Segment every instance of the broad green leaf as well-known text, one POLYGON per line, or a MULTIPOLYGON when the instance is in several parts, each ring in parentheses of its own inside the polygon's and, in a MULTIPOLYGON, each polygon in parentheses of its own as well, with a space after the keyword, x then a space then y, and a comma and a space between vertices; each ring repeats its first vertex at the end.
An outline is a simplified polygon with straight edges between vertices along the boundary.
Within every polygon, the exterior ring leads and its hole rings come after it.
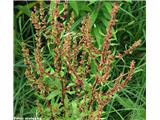
POLYGON ((94 32, 98 45, 98 46, 100 49, 103 43, 103 38, 99 31, 100 31, 98 27, 96 27, 92 30, 94 30, 94 32))
POLYGON ((79 11, 77 1, 69 1, 70 6, 71 6, 76 13, 77 16, 79 16, 79 11))
POLYGON ((79 2, 78 5, 79 10, 86 11, 91 11, 93 10, 89 7, 87 5, 85 2, 79 2))
POLYGON ((45 98, 48 100, 54 99, 54 97, 58 96, 56 95, 60 96, 61 95, 61 91, 56 90, 52 92, 45 98))
POLYGON ((67 109, 69 109, 69 104, 70 106, 69 101, 69 100, 66 94, 64 101, 66 110, 67 109))
POLYGON ((72 101, 72 111, 73 109, 72 117, 76 119, 78 118, 79 110, 78 112, 77 102, 76 101, 72 101))
POLYGON ((107 11, 110 15, 111 14, 112 8, 112 4, 109 2, 104 2, 104 5, 107 10, 106 13, 107 11))
POLYGON ((77 105, 76 101, 73 101, 72 103, 72 107, 73 111, 76 111, 77 109, 77 105))
POLYGON ((31 10, 30 10, 36 3, 37 2, 34 2, 30 3, 26 5, 22 6, 23 5, 18 5, 14 7, 19 10, 19 11, 16 16, 18 18, 21 14, 25 14, 30 17, 31 13, 31 10))
MULTIPOLYGON (((111 19, 112 5, 110 2, 104 2, 102 10, 103 12, 104 17, 102 18, 101 19, 103 23, 105 23, 105 19, 106 20, 109 21, 111 19), (104 20, 102 20, 102 19, 103 19, 104 20)), ((108 24, 107 25, 105 24, 105 26, 108 26, 108 24)), ((108 22, 107 22, 107 23, 108 23, 108 22)))
POLYGON ((94 60, 92 58, 91 63, 91 73, 95 74, 97 71, 97 66, 94 60))
POLYGON ((108 20, 103 17, 102 16, 101 20, 103 24, 104 24, 107 29, 108 26, 108 20))
POLYGON ((97 9, 96 9, 92 12, 91 17, 91 27, 92 27, 96 20, 98 15, 99 10, 97 9))
POLYGON ((61 83, 59 79, 55 79, 54 84, 59 90, 63 89, 61 87, 61 83))

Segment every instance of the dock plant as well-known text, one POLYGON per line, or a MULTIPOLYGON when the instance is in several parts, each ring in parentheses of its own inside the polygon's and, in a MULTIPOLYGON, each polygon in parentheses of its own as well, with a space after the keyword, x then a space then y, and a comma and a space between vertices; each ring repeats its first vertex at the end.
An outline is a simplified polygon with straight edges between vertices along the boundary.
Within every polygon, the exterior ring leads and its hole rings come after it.
POLYGON ((45 120, 100 120, 103 112, 104 107, 108 105, 114 95, 117 94, 123 90, 127 84, 127 83, 131 81, 134 74, 136 63, 134 59, 128 62, 128 68, 124 71, 119 71, 119 75, 113 78, 112 75, 115 70, 115 66, 117 61, 121 61, 120 63, 127 61, 126 57, 132 54, 137 47, 141 45, 141 40, 136 40, 129 46, 127 46, 126 50, 113 52, 111 41, 113 34, 113 29, 117 21, 116 16, 119 10, 119 3, 113 3, 112 6, 111 17, 106 30, 102 45, 98 47, 94 44, 95 42, 95 36, 91 35, 92 20, 90 14, 86 14, 81 21, 81 24, 77 30, 72 29, 72 25, 74 24, 75 16, 75 12, 68 12, 68 2, 56 1, 53 9, 49 10, 43 6, 43 1, 38 5, 36 4, 31 14, 31 18, 30 19, 34 27, 34 44, 34 52, 27 48, 27 43, 23 42, 22 45, 22 52, 24 59, 24 63, 26 67, 25 74, 27 80, 27 84, 31 86, 34 90, 36 100, 34 101, 35 105, 35 111, 39 117, 45 120), (63 9, 59 9, 59 4, 63 5, 63 9))

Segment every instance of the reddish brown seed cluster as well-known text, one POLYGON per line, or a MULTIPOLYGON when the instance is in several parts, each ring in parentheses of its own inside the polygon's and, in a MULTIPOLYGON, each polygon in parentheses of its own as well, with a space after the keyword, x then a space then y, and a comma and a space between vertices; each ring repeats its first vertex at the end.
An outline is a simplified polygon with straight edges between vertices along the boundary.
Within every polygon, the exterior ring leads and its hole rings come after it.
POLYGON ((105 102, 106 103, 108 103, 111 96, 112 97, 113 96, 115 92, 119 91, 125 87, 128 82, 131 78, 134 72, 135 65, 135 61, 133 61, 135 60, 131 61, 130 65, 130 69, 128 73, 126 74, 122 73, 121 73, 119 77, 116 78, 114 86, 108 91, 107 90, 106 97, 107 95, 105 102), (121 83, 120 84, 120 80, 124 78, 124 76, 126 76, 127 75, 127 76, 123 82, 121 83))
POLYGON ((33 73, 32 75, 31 69, 33 66, 33 65, 29 58, 29 49, 25 47, 24 42, 22 45, 22 50, 24 59, 24 63, 26 66, 25 76, 26 76, 29 81, 32 80, 34 80, 35 79, 33 73))
MULTIPOLYGON (((101 103, 105 102, 101 100, 101 96, 102 94, 99 90, 99 93, 96 89, 97 85, 98 85, 105 81, 109 76, 111 67, 110 67, 113 60, 114 60, 114 56, 113 56, 111 51, 109 49, 109 41, 112 36, 112 30, 113 26, 115 23, 115 18, 116 14, 118 11, 118 4, 114 4, 113 7, 112 13, 111 15, 112 17, 109 23, 109 26, 107 30, 107 35, 105 37, 104 43, 102 47, 103 49, 103 51, 100 51, 95 48, 92 44, 92 39, 90 35, 90 18, 84 17, 83 21, 82 22, 82 26, 81 30, 82 34, 82 39, 86 46, 85 48, 88 48, 90 52, 90 57, 93 58, 92 53, 99 54, 101 54, 101 58, 100 63, 98 66, 98 71, 95 78, 96 79, 95 82, 91 88, 92 90, 92 97, 89 103, 88 109, 91 109, 92 111, 91 107, 94 101, 96 100, 98 104, 97 115, 96 119, 100 120, 102 111, 103 109, 103 104, 101 103), (99 73, 102 72, 103 74, 104 75, 100 76, 97 74, 99 73)), ((91 115, 93 119, 93 117, 95 115, 91 115)), ((92 113, 94 113, 93 111, 92 113)))
POLYGON ((141 46, 141 40, 136 40, 138 41, 135 41, 129 49, 124 51, 125 54, 132 54, 133 50, 137 48, 140 44, 141 46))
POLYGON ((103 110, 103 101, 101 99, 101 94, 103 93, 100 93, 96 94, 97 103, 98 103, 97 116, 97 120, 100 120, 101 118, 101 114, 103 110))
POLYGON ((31 16, 32 24, 33 24, 36 31, 35 38, 36 42, 35 55, 35 60, 41 75, 41 77, 44 72, 44 68, 42 64, 42 62, 41 51, 40 53, 42 43, 41 42, 41 32, 45 26, 44 17, 44 11, 42 7, 43 7, 42 4, 43 3, 40 3, 40 7, 41 11, 40 9, 40 14, 37 14, 36 11, 36 5, 34 8, 34 12, 32 12, 31 16), (42 22, 44 24, 40 24, 39 19, 43 19, 42 22))
POLYGON ((115 57, 122 60, 123 56, 121 53, 117 53, 119 54, 115 57))
MULTIPOLYGON (((114 6, 113 7, 111 15, 111 19, 109 23, 109 25, 107 29, 107 34, 104 39, 103 50, 104 52, 102 54, 102 59, 104 60, 105 55, 106 57, 106 52, 108 51, 109 47, 110 43, 109 45, 110 39, 112 36, 112 31, 114 24, 115 26, 116 15, 119 9, 119 5, 116 3, 112 5, 114 6)), ((105 61, 101 61, 103 62, 105 61)))
POLYGON ((35 5, 34 7, 34 11, 32 11, 31 16, 32 24, 33 24, 35 29, 40 29, 39 20, 38 16, 36 14, 37 7, 35 5))
POLYGON ((131 80, 132 77, 134 72, 135 66, 135 61, 133 59, 130 64, 130 70, 129 70, 127 78, 121 83, 120 88, 121 89, 125 87, 129 80, 131 80))

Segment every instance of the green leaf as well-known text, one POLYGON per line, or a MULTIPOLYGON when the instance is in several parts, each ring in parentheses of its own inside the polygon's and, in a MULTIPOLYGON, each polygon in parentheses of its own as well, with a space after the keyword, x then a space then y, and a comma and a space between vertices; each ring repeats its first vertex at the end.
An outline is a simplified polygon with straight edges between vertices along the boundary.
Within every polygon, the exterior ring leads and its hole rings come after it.
POLYGON ((108 26, 108 20, 103 17, 102 16, 101 20, 103 24, 104 24, 107 29, 108 26))
POLYGON ((84 67, 80 66, 77 68, 78 75, 79 74, 80 74, 84 72, 84 67))
POLYGON ((18 24, 19 22, 19 27, 21 34, 22 32, 22 24, 21 15, 19 18, 18 24))
POLYGON ((64 101, 66 109, 69 109, 69 100, 66 94, 64 101))
POLYGON ((70 83, 66 86, 70 87, 71 86, 75 86, 75 83, 70 83))
POLYGON ((74 101, 72 103, 72 108, 73 112, 72 117, 76 119, 77 119, 79 114, 78 110, 77 103, 78 102, 74 101))
POLYGON ((100 41, 101 37, 99 33, 98 32, 98 28, 96 26, 93 30, 98 44, 98 45, 100 49, 101 44, 100 41))
POLYGON ((77 1, 69 1, 70 6, 71 6, 76 13, 77 16, 79 16, 79 11, 77 1))
POLYGON ((55 6, 55 1, 51 1, 50 3, 49 14, 52 15, 52 12, 55 6))
POLYGON ((120 10, 121 10, 127 14, 132 18, 136 20, 136 17, 134 16, 129 12, 121 7, 120 6, 120 10))
POLYGON ((127 2, 132 3, 132 0, 124 0, 127 2))
POLYGON ((47 45, 47 47, 51 56, 54 57, 55 57, 56 54, 55 53, 53 49, 51 49, 53 45, 48 42, 47 45))
POLYGON ((90 4, 89 2, 89 5, 93 4, 97 2, 97 0, 89 0, 90 4))
MULTIPOLYGON (((54 101, 56 100, 52 99, 51 100, 51 105, 53 109, 57 109, 57 113, 59 109, 59 113, 61 108, 59 108, 61 104, 60 104, 54 101)), ((57 114, 55 113, 53 112, 53 114, 57 114)))
POLYGON ((130 22, 126 25, 129 26, 130 26, 134 24, 135 22, 135 20, 134 20, 130 22))
POLYGON ((97 71, 97 66, 94 60, 92 58, 91 63, 91 73, 95 74, 97 71))
POLYGON ((34 94, 35 94, 38 99, 42 99, 43 101, 44 97, 43 96, 35 92, 34 94))
POLYGON ((100 49, 103 43, 103 38, 101 32, 102 34, 102 32, 99 27, 96 27, 92 30, 94 30, 94 32, 98 45, 98 46, 100 49))
POLYGON ((91 11, 93 10, 89 7, 87 5, 85 2, 79 2, 78 6, 79 10, 86 11, 90 12, 91 11))
POLYGON ((84 83, 85 89, 86 91, 90 91, 91 90, 89 85, 90 84, 86 82, 88 81, 84 80, 83 83, 84 83))
POLYGON ((100 11, 96 9, 92 12, 91 17, 91 27, 92 27, 96 20, 98 15, 98 11, 100 11))
POLYGON ((126 108, 136 108, 136 104, 133 103, 133 101, 124 97, 122 97, 116 96, 117 101, 126 108))
POLYGON ((47 98, 45 99, 49 100, 54 99, 54 97, 58 96, 56 95, 60 96, 61 95, 61 91, 56 90, 52 92, 47 96, 47 98))
POLYGON ((77 104, 76 101, 73 101, 72 104, 72 108, 74 112, 77 108, 77 104))
POLYGON ((65 92, 71 95, 74 95, 75 93, 75 91, 67 91, 65 92))
POLYGON ((60 71, 60 76, 63 77, 65 73, 62 71, 60 71))
MULTIPOLYGON (((103 8, 102 7, 103 15, 105 16, 101 18, 102 22, 105 23, 105 20, 109 21, 111 19, 112 5, 110 2, 104 2, 104 4, 103 4, 103 8), (104 19, 106 19, 104 20, 104 19), (103 20, 102 19, 103 19, 103 20)), ((108 26, 108 24, 105 24, 105 26, 108 26)), ((107 23, 109 23, 107 22, 107 23)))
POLYGON ((104 7, 108 10, 105 12, 109 12, 107 13, 111 14, 112 8, 112 4, 109 2, 104 2, 104 7))
POLYGON ((17 5, 15 8, 19 10, 18 14, 16 15, 17 19, 21 14, 25 14, 30 17, 31 15, 31 10, 30 10, 36 3, 37 2, 33 2, 31 3, 30 3, 26 5, 22 6, 23 5, 17 5))
POLYGON ((75 21, 71 27, 70 31, 73 31, 81 22, 83 18, 82 16, 81 18, 79 18, 76 22, 75 21))
POLYGON ((54 99, 51 99, 51 105, 54 106, 55 106, 56 103, 54 99))
POLYGON ((53 1, 51 0, 49 10, 49 17, 48 22, 51 21, 52 21, 52 13, 55 6, 55 1, 53 1))
POLYGON ((138 107, 132 114, 130 120, 146 120, 146 110, 142 107, 138 107))
POLYGON ((59 79, 55 79, 54 84, 59 90, 63 89, 61 87, 61 83, 59 79))

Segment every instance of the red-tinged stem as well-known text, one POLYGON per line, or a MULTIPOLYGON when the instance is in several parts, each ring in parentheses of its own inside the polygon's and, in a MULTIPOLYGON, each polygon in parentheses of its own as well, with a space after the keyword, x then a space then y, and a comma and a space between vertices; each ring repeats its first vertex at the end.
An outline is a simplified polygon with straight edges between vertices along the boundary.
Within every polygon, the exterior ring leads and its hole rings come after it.
POLYGON ((66 90, 65 81, 61 81, 62 85, 62 97, 61 102, 63 106, 65 106, 64 102, 66 90))

